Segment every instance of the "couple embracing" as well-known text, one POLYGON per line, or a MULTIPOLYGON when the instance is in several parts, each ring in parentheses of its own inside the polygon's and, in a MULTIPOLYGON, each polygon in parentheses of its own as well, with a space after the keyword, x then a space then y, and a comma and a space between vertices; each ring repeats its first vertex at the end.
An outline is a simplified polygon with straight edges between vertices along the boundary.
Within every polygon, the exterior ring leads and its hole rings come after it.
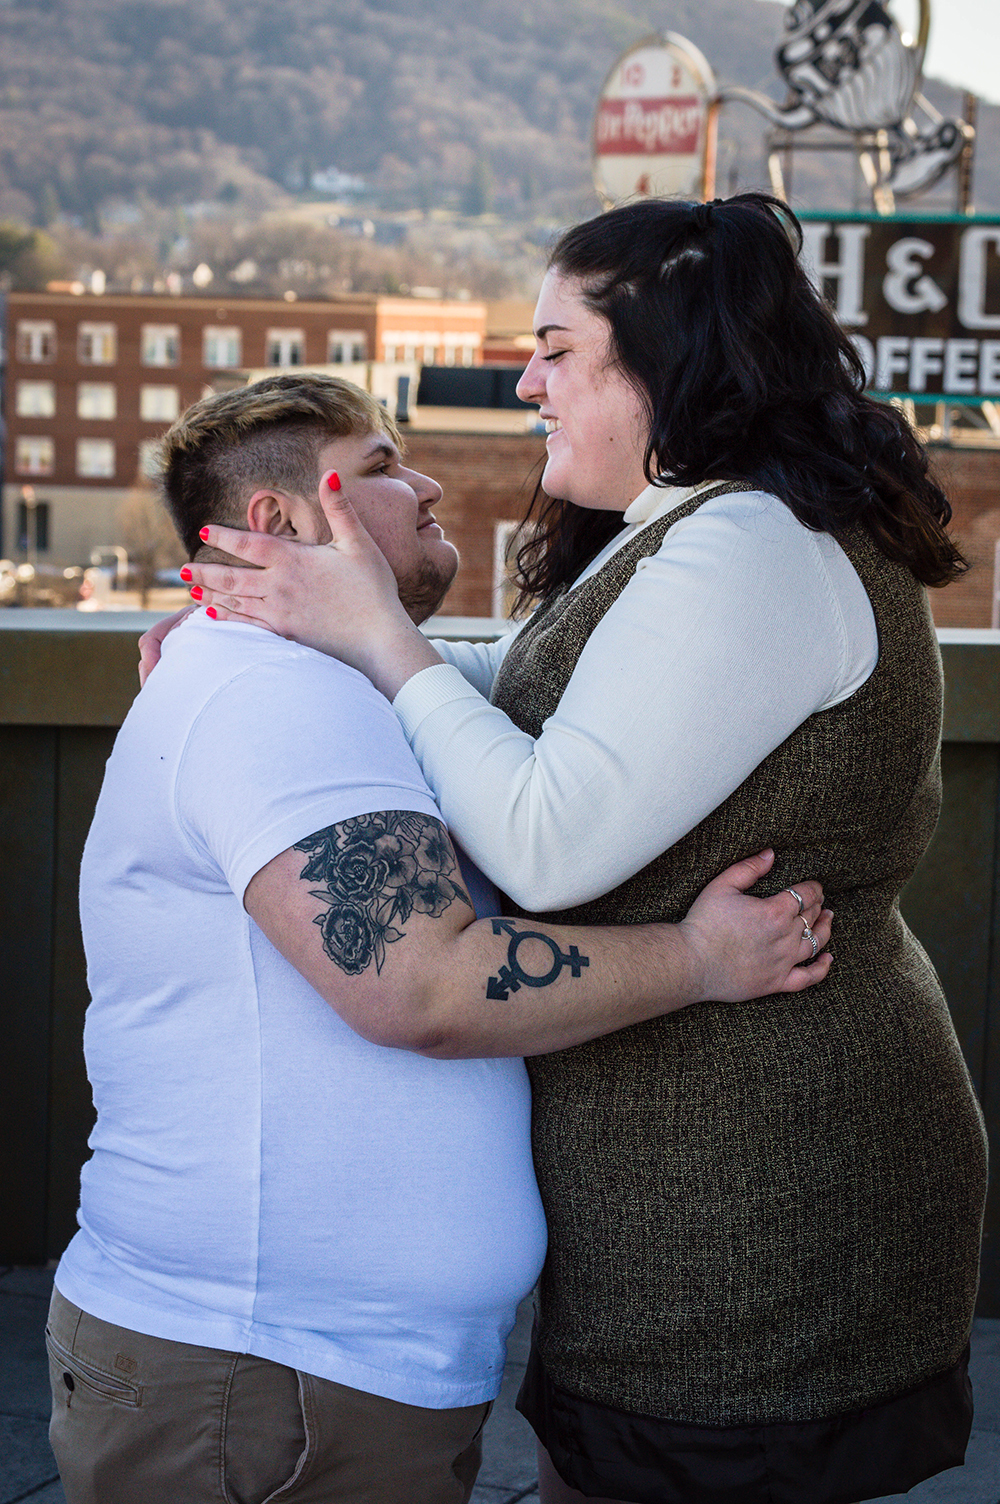
POLYGON ((92 997, 85 1042, 98 1112, 77 1234, 58 1269, 50 1332, 54 1445, 70 1504, 189 1500, 453 1504, 469 1499, 515 1305, 541 1274, 535 1342, 519 1404, 537 1432, 543 1501, 837 1504, 898 1492, 962 1459, 972 1419, 966 1362, 985 1183, 982 1124, 934 973, 898 915, 898 893, 931 835, 939 797, 940 670, 924 590, 960 572, 945 503, 904 420, 864 397, 857 357, 802 273, 793 217, 759 194, 708 206, 644 202, 570 230, 557 245, 536 311, 536 351, 519 387, 550 429, 537 530, 519 565, 530 620, 498 645, 429 644, 416 629, 447 591, 457 560, 431 513, 440 488, 406 467, 391 420, 362 393, 330 378, 278 377, 198 403, 166 435, 163 482, 204 606, 171 634, 116 743, 83 862, 82 907, 92 997))

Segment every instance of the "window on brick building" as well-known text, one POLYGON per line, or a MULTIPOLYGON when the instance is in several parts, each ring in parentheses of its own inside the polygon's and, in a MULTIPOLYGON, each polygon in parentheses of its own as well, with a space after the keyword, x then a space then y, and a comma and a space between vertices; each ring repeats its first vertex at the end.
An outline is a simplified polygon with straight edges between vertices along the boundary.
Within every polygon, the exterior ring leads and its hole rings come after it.
POLYGON ((407 363, 419 360, 426 364, 434 363, 438 348, 439 337, 434 331, 424 330, 404 331, 387 327, 382 333, 383 360, 388 363, 402 361, 407 363))
POLYGON ((22 436, 16 437, 15 448, 15 469, 19 475, 42 476, 51 476, 54 470, 54 440, 47 436, 22 436))
POLYGON ((98 420, 111 420, 117 416, 117 396, 115 384, 109 383, 83 382, 78 384, 77 393, 77 416, 83 419, 98 420))
POLYGON ((238 367, 241 362, 241 330, 236 327, 206 326, 203 332, 203 364, 209 369, 225 369, 238 367))
POLYGON ((16 344, 18 359, 25 363, 49 363, 55 358, 56 348, 56 334, 54 322, 50 320, 18 320, 16 344))
POLYGON ((468 367, 474 365, 477 346, 475 340, 445 334, 444 364, 448 366, 459 364, 468 367))
POLYGON ((515 521, 501 521, 494 525, 493 578, 492 587, 492 613, 494 617, 509 619, 517 596, 517 588, 514 578, 517 552, 529 538, 533 525, 515 521))
POLYGON ((17 505, 17 550, 23 554, 47 552, 50 545, 50 505, 48 501, 30 501, 20 500, 17 505))
POLYGON ((305 358, 305 338, 302 329, 269 329, 266 338, 266 365, 282 367, 301 366, 305 358))
POLYGON ((328 363, 343 364, 366 361, 367 357, 367 338, 363 331, 330 330, 328 334, 328 363))
POLYGON ((177 325, 146 324, 141 327, 141 361, 143 365, 165 367, 178 365, 180 342, 180 331, 177 325))
POLYGON ((76 471, 79 476, 91 478, 109 478, 115 475, 115 444, 109 439, 85 439, 77 439, 76 450, 76 471))
POLYGON ((140 473, 148 479, 158 479, 161 473, 160 452, 160 441, 153 439, 141 440, 138 449, 138 468, 140 473))
POLYGON ((116 326, 112 323, 81 322, 78 327, 78 360, 84 364, 105 365, 114 364, 117 357, 117 335, 116 326))
POLYGON ((140 417, 143 421, 156 422, 172 422, 177 418, 179 411, 179 393, 177 387, 162 385, 143 385, 140 390, 140 417))
POLYGON ((16 386, 15 407, 17 416, 26 417, 53 417, 55 413, 55 384, 50 381, 18 381, 16 386))

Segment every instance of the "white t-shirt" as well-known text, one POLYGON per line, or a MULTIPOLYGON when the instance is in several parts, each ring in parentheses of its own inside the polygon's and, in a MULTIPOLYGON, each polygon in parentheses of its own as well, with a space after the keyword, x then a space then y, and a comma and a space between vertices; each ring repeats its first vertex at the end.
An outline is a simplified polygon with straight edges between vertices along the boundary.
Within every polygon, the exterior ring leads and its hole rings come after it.
MULTIPOLYGON (((517 1302, 532 1287, 544 1256, 545 1228, 530 1157, 528 1084, 521 1060, 436 1060, 371 1044, 352 1031, 271 945, 241 906, 247 882, 274 856, 321 828, 383 808, 439 814, 387 702, 354 670, 256 628, 211 622, 200 612, 167 638, 162 660, 132 708, 115 745, 82 862, 81 907, 92 999, 85 1030, 86 1057, 99 1115, 82 1181, 80 1229, 59 1265, 55 1283, 67 1298, 101 1319, 157 1337, 253 1354, 395 1400, 441 1409, 495 1397, 517 1302)), ((468 864, 463 870, 479 912, 497 912, 489 886, 468 864)))
MULTIPOLYGON (((774 495, 745 491, 717 496, 669 528, 658 551, 640 562, 625 588, 593 630, 558 706, 535 740, 486 699, 513 637, 489 645, 434 643, 446 663, 423 670, 402 687, 393 704, 451 831, 493 881, 529 912, 566 908, 610 891, 675 843, 729 796, 759 763, 811 715, 849 697, 871 675, 879 652, 871 603, 851 562, 831 535, 809 531, 774 495)), ((627 509, 624 529, 580 576, 579 585, 640 530, 694 492, 650 487, 627 509)))

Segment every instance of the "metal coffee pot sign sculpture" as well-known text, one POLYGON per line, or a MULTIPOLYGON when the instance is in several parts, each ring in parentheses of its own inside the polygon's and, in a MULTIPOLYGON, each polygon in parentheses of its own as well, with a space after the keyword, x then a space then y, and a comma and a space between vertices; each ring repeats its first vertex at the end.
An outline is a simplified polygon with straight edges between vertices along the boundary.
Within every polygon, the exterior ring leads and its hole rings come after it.
POLYGON ((889 190, 896 196, 905 197, 930 187, 957 160, 971 132, 963 120, 942 118, 919 93, 923 60, 930 24, 930 0, 921 0, 917 38, 904 37, 889 11, 876 0, 797 0, 785 16, 785 36, 775 54, 776 68, 789 89, 789 100, 781 107, 761 93, 736 86, 724 90, 723 98, 748 102, 775 125, 792 132, 821 124, 868 139, 871 186, 889 190), (924 118, 921 124, 915 117, 918 109, 924 118))
MULTIPOLYGON (((595 119, 593 151, 595 185, 606 203, 641 194, 673 194, 710 197, 714 190, 714 146, 719 106, 728 101, 748 103, 793 140, 814 126, 850 136, 879 210, 892 210, 894 198, 913 195, 931 186, 956 162, 975 133, 963 119, 944 119, 920 93, 922 66, 930 24, 930 0, 920 0, 917 37, 904 36, 887 8, 877 0, 799 0, 786 11, 783 37, 775 53, 775 65, 789 92, 780 106, 765 94, 737 85, 716 89, 710 65, 692 44, 672 33, 643 39, 618 59, 603 85, 595 119)), ((840 141, 803 140, 799 144, 824 150, 840 141)), ((771 174, 780 176, 775 158, 771 174)))

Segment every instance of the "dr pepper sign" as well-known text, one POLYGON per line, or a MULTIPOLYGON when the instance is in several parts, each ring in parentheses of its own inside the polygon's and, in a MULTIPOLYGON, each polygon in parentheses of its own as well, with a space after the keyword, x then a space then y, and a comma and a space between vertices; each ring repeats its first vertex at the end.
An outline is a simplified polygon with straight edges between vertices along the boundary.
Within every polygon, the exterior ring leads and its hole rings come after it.
POLYGON ((683 38, 669 32, 637 42, 617 60, 603 84, 595 114, 593 136, 593 165, 595 186, 606 206, 639 196, 679 196, 701 199, 705 174, 709 104, 717 95, 712 69, 697 48, 683 38))

